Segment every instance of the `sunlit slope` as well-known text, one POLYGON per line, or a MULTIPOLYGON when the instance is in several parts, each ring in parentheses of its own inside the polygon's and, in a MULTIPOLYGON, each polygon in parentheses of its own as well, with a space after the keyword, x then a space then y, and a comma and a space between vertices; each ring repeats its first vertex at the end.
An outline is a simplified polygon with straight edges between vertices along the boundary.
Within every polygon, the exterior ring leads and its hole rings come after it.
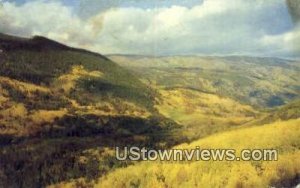
POLYGON ((218 132, 232 128, 235 128, 259 118, 260 114, 251 107, 247 105, 243 105, 238 102, 226 97, 221 97, 217 95, 189 89, 178 88, 166 90, 160 89, 160 102, 155 106, 161 114, 176 121, 184 127, 180 134, 186 135, 189 139, 193 139, 202 137, 213 133, 218 132))
POLYGON ((299 61, 295 60, 288 60, 279 58, 235 56, 222 57, 214 56, 209 57, 193 56, 154 57, 140 56, 110 56, 114 61, 128 69, 133 70, 143 78, 146 83, 158 87, 170 88, 177 87, 182 87, 195 89, 231 98, 242 103, 246 103, 260 108, 280 106, 285 104, 295 99, 299 98, 300 92, 300 72, 299 61))
POLYGON ((229 148, 236 149, 238 153, 242 149, 248 149, 271 148, 279 150, 279 161, 267 162, 257 161, 259 162, 243 162, 239 161, 231 162, 222 161, 216 162, 208 161, 182 163, 170 162, 143 162, 127 168, 117 170, 100 179, 96 187, 130 187, 134 186, 141 187, 217 187, 267 187, 271 186, 282 187, 289 187, 296 185, 300 172, 300 128, 300 119, 281 122, 277 122, 267 125, 220 133, 192 143, 188 145, 184 144, 175 148, 186 148, 191 149, 197 146, 211 149, 216 148, 229 148))
POLYGON ((0 34, 0 102, 0 122, 2 126, 0 134, 10 134, 27 135, 35 132, 38 127, 44 124, 52 124, 59 119, 65 116, 71 115, 80 116, 86 114, 92 114, 98 116, 117 116, 148 117, 154 112, 154 95, 151 90, 131 73, 105 57, 99 54, 80 49, 72 48, 67 46, 43 37, 34 37, 29 39, 0 34))
POLYGON ((130 72, 100 54, 70 47, 43 37, 22 38, 0 34, 0 175, 0 187, 44 187, 51 184, 78 178, 96 179, 113 169, 118 168, 122 165, 111 156, 98 159, 91 153, 85 153, 92 148, 97 148, 101 151, 105 148, 111 148, 117 145, 129 145, 136 144, 147 147, 157 147, 161 145, 173 145, 181 143, 184 138, 172 136, 172 131, 181 128, 179 124, 159 114, 154 107, 156 95, 151 89, 130 72), (81 156, 85 156, 87 160, 81 160, 81 156), (99 163, 103 168, 98 168, 99 163))
POLYGON ((77 83, 76 81, 77 91, 74 87, 72 92, 76 94, 85 94, 86 90, 95 98, 111 96, 134 102, 151 108, 151 101, 146 97, 151 97, 146 86, 141 83, 137 78, 116 64, 105 57, 99 54, 79 49, 72 48, 43 37, 35 37, 31 39, 26 39, 2 35, 0 37, 0 49, 4 52, 0 53, 2 65, 0 69, 1 76, 7 77, 21 81, 33 83, 38 85, 51 86, 54 84, 57 79, 62 78, 64 74, 70 74, 75 67, 81 67, 81 71, 85 71, 85 75, 77 71, 77 83))

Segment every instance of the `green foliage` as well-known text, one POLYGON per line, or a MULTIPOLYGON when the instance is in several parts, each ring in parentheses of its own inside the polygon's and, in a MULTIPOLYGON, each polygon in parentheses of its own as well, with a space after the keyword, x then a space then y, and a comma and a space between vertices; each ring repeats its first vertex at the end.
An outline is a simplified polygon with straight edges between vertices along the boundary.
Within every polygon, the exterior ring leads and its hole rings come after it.
POLYGON ((82 88, 81 90, 77 89, 72 94, 72 96, 83 104, 87 104, 95 102, 100 99, 104 99, 106 101, 117 99, 128 101, 147 108, 152 111, 154 110, 153 106, 154 96, 150 93, 153 93, 148 89, 132 83, 126 83, 122 84, 118 83, 113 83, 106 79, 87 78, 79 80, 77 88, 82 88), (92 97, 86 98, 85 102, 79 99, 87 92, 92 97))
MULTIPOLYGON (((137 104, 153 110, 153 101, 154 99, 152 91, 142 83, 133 75, 113 62, 101 55, 83 50, 71 48, 42 37, 36 37, 32 39, 25 39, 0 36, 0 47, 4 49, 5 57, 4 62, 1 62, 0 71, 0 75, 21 81, 42 85, 50 86, 58 77, 69 72, 73 66, 82 66, 88 71, 99 71, 105 74, 103 78, 84 78, 78 85, 81 89, 81 93, 75 93, 78 95, 91 92, 95 95, 103 96, 109 93, 114 97, 119 97, 124 100, 128 100, 137 104), (91 88, 95 85, 95 89, 91 88)), ((77 98, 81 98, 81 96, 74 96, 77 98)))

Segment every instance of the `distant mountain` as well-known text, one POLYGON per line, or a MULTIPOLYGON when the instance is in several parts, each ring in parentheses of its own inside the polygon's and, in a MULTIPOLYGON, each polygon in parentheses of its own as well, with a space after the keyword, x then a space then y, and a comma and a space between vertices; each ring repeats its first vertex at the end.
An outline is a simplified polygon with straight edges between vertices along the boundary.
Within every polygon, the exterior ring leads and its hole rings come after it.
POLYGON ((230 56, 219 57, 217 56, 207 56, 209 57, 196 56, 152 57, 134 56, 108 56, 113 60, 122 66, 130 70, 135 72, 143 78, 147 83, 151 82, 158 87, 182 87, 191 88, 223 96, 229 97, 235 100, 261 108, 269 108, 283 105, 300 97, 300 64, 299 60, 294 60, 266 57, 230 56))

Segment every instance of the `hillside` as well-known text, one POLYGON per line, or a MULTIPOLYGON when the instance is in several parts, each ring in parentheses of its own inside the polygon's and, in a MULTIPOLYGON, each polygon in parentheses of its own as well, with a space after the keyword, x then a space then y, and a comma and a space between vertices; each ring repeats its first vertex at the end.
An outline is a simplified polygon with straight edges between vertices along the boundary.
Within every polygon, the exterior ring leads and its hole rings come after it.
MULTIPOLYGON (((176 134, 188 137, 187 142, 173 147, 173 149, 193 149, 197 147, 213 149, 228 148, 236 150, 237 154, 243 149, 277 149, 279 153, 279 160, 274 162, 260 161, 204 161, 178 162, 172 161, 136 162, 129 166, 115 169, 97 180, 91 181, 81 178, 55 184, 49 187, 75 187, 80 186, 103 187, 111 186, 116 187, 203 187, 269 187, 292 187, 298 184, 300 171, 299 150, 300 146, 299 139, 299 104, 297 100, 299 92, 299 84, 297 75, 299 70, 297 61, 272 58, 234 57, 168 57, 156 58, 136 56, 109 56, 116 62, 139 75, 142 81, 154 90, 157 95, 157 100, 155 107, 158 112, 184 126, 176 134), (252 95, 246 92, 256 90, 263 95, 252 95), (225 85, 215 83, 221 80, 225 85), (282 92, 291 92, 287 95, 282 95, 282 92)), ((98 149, 93 148, 87 152, 97 153, 98 149)), ((107 152, 114 156, 113 147, 107 152)))
POLYGON ((99 54, 80 49, 73 48, 44 37, 37 36, 29 39, 0 34, 0 174, 0 187, 43 187, 50 184, 75 178, 84 177, 97 178, 111 169, 128 164, 120 164, 111 157, 105 157, 101 162, 94 159, 92 154, 83 153, 86 149, 98 147, 103 148, 121 144, 137 144, 150 147, 157 147, 161 144, 173 145, 182 141, 184 137, 173 136, 173 132, 180 129, 180 125, 158 113, 154 106, 156 95, 151 89, 131 73, 107 58, 99 54), (77 159, 83 154, 88 160, 83 162, 77 159), (92 164, 102 163, 102 170, 92 164))
POLYGON ((298 168, 299 144, 299 129, 300 67, 298 61, 275 58, 241 57, 237 56, 219 57, 178 56, 171 57, 115 56, 107 57, 97 53, 71 47, 41 36, 26 38, 0 34, 0 187, 88 187, 176 187, 176 184, 186 187, 198 187, 203 184, 212 187, 243 187, 294 186, 300 173, 298 168), (210 148, 231 148, 239 150, 243 148, 262 148, 267 147, 279 149, 280 157, 279 163, 257 162, 197 162, 181 163, 117 161, 114 147, 135 146, 157 149, 190 148, 198 146, 210 148), (232 172, 233 176, 228 176, 228 171, 232 172))
POLYGON ((260 57, 234 56, 223 56, 225 57, 211 56, 206 57, 198 56, 183 56, 161 57, 127 56, 116 55, 108 57, 122 66, 137 73, 143 79, 145 83, 153 85, 159 88, 164 88, 181 87, 194 89, 231 98, 241 103, 251 105, 261 109, 274 107, 284 105, 295 99, 299 98, 300 92, 300 77, 299 79, 300 70, 299 61, 276 58, 260 57))
POLYGON ((207 93, 196 90, 181 88, 174 88, 170 89, 160 89, 160 100, 155 106, 161 114, 177 122, 183 126, 180 134, 186 136, 190 140, 194 140, 209 135, 226 130, 239 128, 260 118, 264 114, 256 110, 251 106, 249 105, 242 104, 227 97, 221 97, 215 94, 207 93))
MULTIPOLYGON (((79 49, 72 48, 51 40, 41 37, 34 37, 31 39, 20 38, 1 34, 0 39, 1 59, 0 74, 2 109, 3 113, 7 113, 15 119, 20 119, 24 118, 25 114, 32 119, 41 119, 38 121, 50 121, 67 114, 74 114, 91 113, 99 115, 123 115, 142 116, 147 117, 153 112, 154 98, 150 90, 134 76, 103 56, 98 54, 79 49)), ((18 127, 7 127, 7 133, 24 134, 17 131, 18 127)), ((26 127, 22 126, 23 132, 26 127)))
POLYGON ((298 110, 295 100, 299 99, 300 91, 300 68, 298 60, 292 60, 268 57, 226 56, 223 57, 213 56, 204 57, 200 56, 182 56, 160 57, 112 55, 108 57, 125 68, 135 73, 146 84, 158 93, 158 102, 155 106, 160 113, 183 125, 183 129, 180 134, 184 134, 189 140, 194 140, 219 132, 226 130, 261 124, 270 123, 280 119, 284 120, 296 118, 298 110))
MULTIPOLYGON (((214 161, 171 162, 162 162, 158 161, 152 162, 142 162, 133 166, 117 170, 100 179, 94 187, 105 187, 110 186, 117 187, 132 187, 130 186, 145 187, 201 187, 204 185, 206 187, 291 187, 296 186, 299 181, 300 168, 300 162, 299 158, 300 152, 300 145, 299 138, 300 134, 299 127, 300 121, 298 119, 249 128, 217 134, 194 142, 190 144, 185 144, 174 147, 177 148, 193 149, 197 146, 213 149, 226 148, 236 149, 238 153, 244 148, 252 149, 265 148, 279 149, 278 161, 271 161, 267 162, 259 161, 214 161)), ((75 185, 74 184, 60 184, 61 187, 75 185)))
POLYGON ((300 118, 300 101, 298 100, 294 101, 292 101, 292 102, 286 105, 268 111, 269 115, 268 115, 261 120, 259 122, 263 124, 266 123, 268 123, 276 121, 283 121, 291 119, 296 119, 300 118))

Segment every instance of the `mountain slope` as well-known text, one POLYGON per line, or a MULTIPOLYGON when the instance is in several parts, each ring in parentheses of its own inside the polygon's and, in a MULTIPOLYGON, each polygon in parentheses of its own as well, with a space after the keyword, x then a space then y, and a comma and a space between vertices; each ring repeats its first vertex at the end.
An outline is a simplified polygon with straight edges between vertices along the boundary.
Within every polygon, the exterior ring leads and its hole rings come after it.
POLYGON ((34 37, 31 39, 25 39, 0 35, 0 48, 3 52, 1 54, 2 63, 0 70, 0 75, 21 81, 29 82, 33 84, 50 86, 58 77, 70 72, 74 66, 82 66, 87 72, 96 71, 103 73, 102 77, 98 78, 88 75, 78 79, 92 87, 94 83, 96 88, 101 87, 101 83, 108 93, 116 94, 118 92, 110 91, 113 87, 119 87, 127 89, 133 92, 123 97, 133 97, 130 99, 136 102, 141 101, 146 103, 147 97, 151 96, 148 89, 136 78, 134 76, 106 58, 98 54, 79 49, 71 48, 43 37, 34 37), (138 96, 139 92, 146 94, 138 96))
POLYGON ((155 105, 159 112, 179 123, 184 126, 182 133, 192 140, 201 138, 220 131, 273 122, 281 118, 275 116, 286 116, 283 114, 288 113, 284 120, 289 119, 296 115, 298 111, 296 105, 292 110, 282 109, 282 113, 277 109, 281 106, 288 105, 300 97, 300 81, 299 77, 300 71, 299 61, 278 58, 266 57, 228 56, 223 57, 213 56, 206 57, 198 56, 180 56, 160 57, 111 55, 109 57, 120 65, 137 74, 145 84, 150 85, 159 95, 159 103, 155 105))
POLYGON ((181 88, 174 88, 170 89, 160 89, 160 98, 159 103, 155 106, 161 114, 177 122, 183 126, 182 130, 180 134, 185 135, 191 140, 198 139, 214 133, 226 130, 239 128, 250 122, 254 121, 260 117, 260 113, 248 105, 244 105, 227 97, 221 97, 215 94, 207 93, 196 90, 181 88))
MULTIPOLYGON (((75 49, 43 37, 34 37, 30 39, 21 38, 0 34, 0 58, 0 83, 1 91, 0 95, 3 102, 1 105, 2 114, 9 114, 12 119, 6 118, 6 122, 2 122, 4 127, 9 126, 13 126, 7 132, 8 134, 13 132, 23 134, 19 132, 17 124, 21 124, 25 117, 36 119, 40 118, 40 122, 45 123, 42 117, 35 117, 41 114, 46 115, 50 113, 48 122, 67 114, 95 113, 99 115, 127 115, 147 117, 154 111, 154 97, 152 91, 133 75, 105 57, 99 54, 79 49, 75 49)), ((19 126, 20 129, 26 130, 26 126, 19 126)))
POLYGON ((221 133, 194 142, 190 144, 183 144, 174 148, 194 149, 198 146, 202 149, 206 148, 213 149, 228 148, 236 150, 237 154, 244 148, 251 149, 263 149, 270 148, 279 150, 278 161, 199 161, 183 162, 163 162, 159 161, 151 162, 143 162, 123 169, 119 169, 102 178, 96 183, 95 187, 104 187, 108 186, 119 187, 130 187, 134 185, 142 187, 201 187, 204 185, 207 187, 292 187, 296 186, 299 181, 300 167, 299 151, 300 145, 299 139, 300 133, 299 128, 300 120, 298 119, 261 126, 221 133))
POLYGON ((300 101, 298 100, 294 101, 293 101, 286 105, 268 111, 268 115, 261 120, 259 122, 263 124, 277 121, 285 121, 291 119, 296 119, 300 118, 300 101))
POLYGON ((107 58, 99 54, 80 49, 72 48, 43 37, 34 37, 29 39, 0 34, 0 175, 0 187, 44 187, 50 184, 81 177, 95 179, 112 169, 129 165, 125 163, 120 163, 111 156, 104 155, 99 159, 95 159, 94 154, 85 152, 91 148, 100 148, 101 152, 116 145, 131 145, 136 144, 149 147, 160 147, 160 145, 174 145, 183 141, 183 137, 174 137, 173 132, 181 128, 179 124, 159 114, 154 108, 156 94, 135 76, 107 58))
POLYGON ((118 187, 176 187, 175 183, 189 187, 207 183, 213 187, 240 187, 292 186, 299 175, 299 170, 287 161, 293 161, 298 165, 299 145, 299 122, 298 118, 299 106, 297 102, 281 106, 299 97, 299 63, 296 61, 274 58, 236 57, 163 57, 157 58, 134 56, 110 56, 110 59, 99 54, 70 47, 40 36, 29 39, 0 34, 0 187, 44 187, 61 182, 75 182, 72 187, 89 187, 96 184, 101 187, 114 185, 118 187), (176 145, 182 148, 190 148, 198 144, 209 148, 232 147, 238 150, 245 147, 271 147, 281 150, 283 158, 278 165, 266 163, 210 163, 166 164, 162 162, 145 163, 121 162, 116 159, 114 153, 114 147, 136 146, 156 149, 160 148, 167 149, 176 145), (236 175, 228 177, 228 169, 236 175), (270 110, 269 107, 283 106, 270 110))
POLYGON ((296 99, 300 96, 300 67, 299 61, 286 59, 262 57, 232 56, 223 57, 213 56, 206 57, 198 56, 183 56, 161 57, 127 56, 120 56, 108 56, 113 60, 124 67, 137 73, 140 77, 144 79, 144 82, 155 86, 161 88, 183 87, 190 88, 231 98, 244 104, 249 104, 258 108, 270 108, 286 104, 296 99))

